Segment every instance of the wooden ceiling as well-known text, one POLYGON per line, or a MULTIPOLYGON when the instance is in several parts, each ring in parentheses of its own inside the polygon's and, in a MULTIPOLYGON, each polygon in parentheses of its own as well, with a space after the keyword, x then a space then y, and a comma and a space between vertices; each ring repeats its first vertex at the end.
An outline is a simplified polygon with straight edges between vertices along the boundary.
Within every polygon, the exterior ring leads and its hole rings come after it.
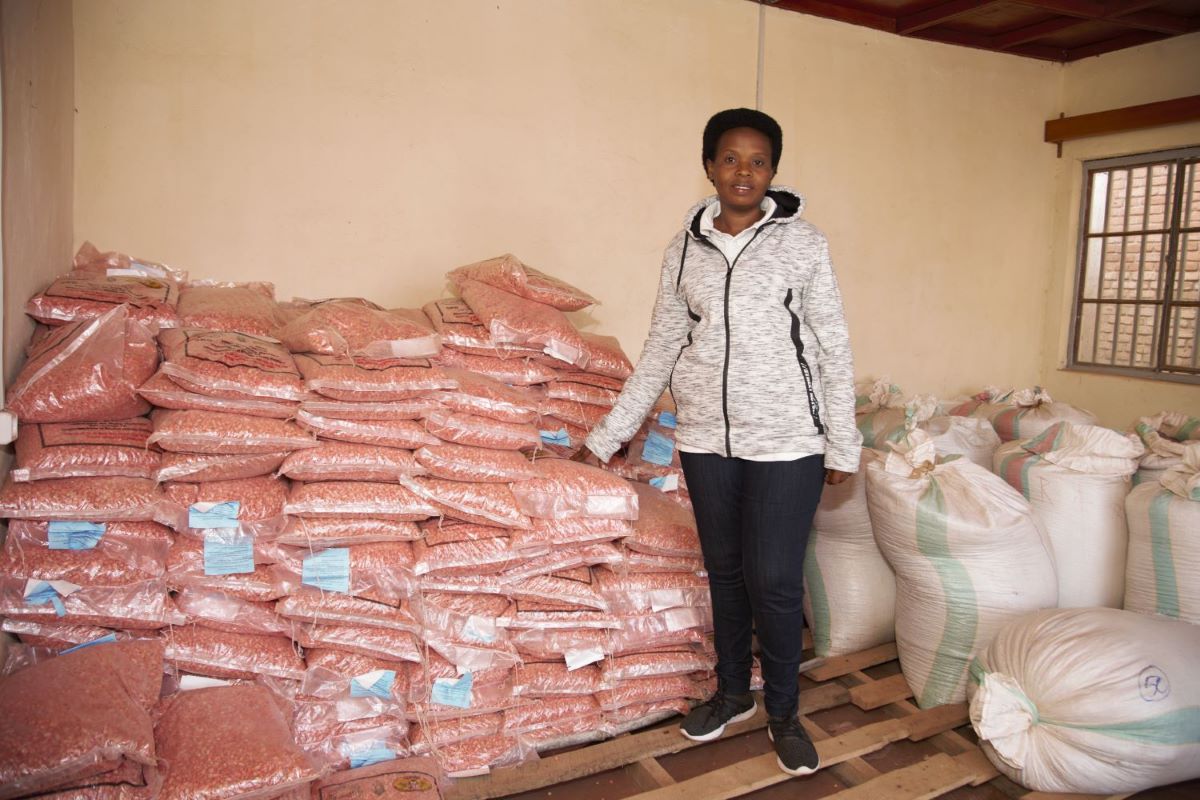
POLYGON ((1200 30, 1200 0, 762 0, 765 4, 782 9, 819 16, 901 35, 1052 61, 1067 62, 1200 30))

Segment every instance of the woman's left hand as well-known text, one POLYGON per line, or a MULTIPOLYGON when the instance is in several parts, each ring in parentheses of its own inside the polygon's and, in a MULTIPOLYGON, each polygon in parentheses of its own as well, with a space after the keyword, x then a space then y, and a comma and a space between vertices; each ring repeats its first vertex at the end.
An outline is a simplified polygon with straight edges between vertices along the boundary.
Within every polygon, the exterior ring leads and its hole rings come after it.
POLYGON ((837 485, 849 478, 852 473, 845 472, 833 469, 825 469, 825 483, 829 485, 837 485))

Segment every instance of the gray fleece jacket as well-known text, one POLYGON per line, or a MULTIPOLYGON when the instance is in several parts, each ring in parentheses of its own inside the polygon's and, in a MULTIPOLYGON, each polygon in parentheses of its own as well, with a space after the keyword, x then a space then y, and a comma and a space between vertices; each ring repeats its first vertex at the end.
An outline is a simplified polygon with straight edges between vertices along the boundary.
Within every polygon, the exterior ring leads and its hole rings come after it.
POLYGON ((825 237, 811 224, 800 219, 805 199, 792 189, 774 186, 768 193, 778 207, 732 263, 700 233, 701 212, 718 198, 709 197, 689 210, 684 226, 665 251, 650 331, 637 366, 613 408, 587 438, 587 447, 604 461, 633 436, 664 390, 670 388, 677 406, 677 438, 688 445, 735 458, 811 450, 814 437, 824 437, 825 467, 850 472, 857 471, 862 438, 855 425, 852 353, 843 308, 825 237))

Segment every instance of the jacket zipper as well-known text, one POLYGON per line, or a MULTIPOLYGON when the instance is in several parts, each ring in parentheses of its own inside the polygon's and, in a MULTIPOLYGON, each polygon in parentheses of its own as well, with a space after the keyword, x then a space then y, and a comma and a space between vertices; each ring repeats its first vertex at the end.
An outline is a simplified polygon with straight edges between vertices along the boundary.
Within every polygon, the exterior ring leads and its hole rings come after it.
POLYGON ((824 435, 825 429, 820 419, 818 402, 813 387, 810 367, 804 356, 804 347, 800 334, 800 318, 790 305, 793 297, 793 291, 790 287, 783 302, 791 317, 791 336, 796 352, 799 365, 804 381, 811 417, 818 434, 824 435))

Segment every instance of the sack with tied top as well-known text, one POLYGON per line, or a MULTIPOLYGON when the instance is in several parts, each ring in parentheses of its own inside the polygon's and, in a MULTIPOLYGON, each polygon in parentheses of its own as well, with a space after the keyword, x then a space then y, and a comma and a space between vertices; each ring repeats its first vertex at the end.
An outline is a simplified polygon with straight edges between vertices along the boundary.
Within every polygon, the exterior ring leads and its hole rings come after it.
POLYGON ((1140 462, 1139 469, 1133 479, 1134 486, 1147 482, 1156 482, 1166 469, 1181 464, 1184 450, 1189 443, 1200 440, 1200 417, 1194 417, 1179 412, 1165 411, 1155 415, 1139 419, 1133 429, 1147 449, 1140 462))
POLYGON ((1057 581, 1050 547, 1034 518, 1029 503, 997 476, 962 458, 938 464, 934 447, 924 432, 917 430, 883 460, 867 465, 867 502, 876 541, 896 574, 896 637, 901 666, 920 708, 963 701, 969 660, 1007 622, 1027 612, 1057 605, 1057 581))
POLYGON ((1006 402, 980 405, 971 415, 987 417, 1003 442, 1034 437, 1056 422, 1063 421, 1085 425, 1096 425, 1099 419, 1092 413, 1065 403, 1053 401, 1049 393, 1040 387, 1034 387, 1013 392, 1006 402))

